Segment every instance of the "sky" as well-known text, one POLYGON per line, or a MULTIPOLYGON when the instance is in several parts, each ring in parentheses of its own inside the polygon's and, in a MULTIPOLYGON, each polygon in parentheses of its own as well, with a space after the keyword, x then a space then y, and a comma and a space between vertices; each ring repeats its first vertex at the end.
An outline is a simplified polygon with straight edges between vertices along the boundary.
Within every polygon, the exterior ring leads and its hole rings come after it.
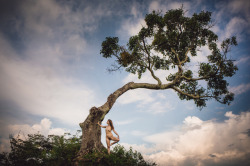
MULTIPOLYGON (((120 136, 120 144, 127 148, 131 147, 142 153, 146 160, 154 161, 159 165, 182 166, 238 165, 239 162, 246 165, 250 164, 250 74, 250 50, 249 45, 250 23, 250 2, 246 0, 213 0, 209 1, 201 0, 182 1, 166 0, 153 1, 147 0, 91 0, 35 0, 1 0, 0 5, 0 142, 0 152, 9 151, 9 134, 24 136, 29 133, 40 133, 45 135, 56 134, 61 135, 67 132, 74 134, 80 129, 79 124, 85 120, 91 107, 100 106, 106 102, 108 95, 130 81, 155 83, 149 73, 145 73, 140 80, 136 76, 123 70, 111 73, 106 70, 113 64, 113 59, 105 59, 100 55, 101 43, 109 36, 118 36, 122 45, 126 45, 129 37, 137 34, 142 26, 145 26, 144 16, 154 10, 165 11, 179 8, 183 5, 187 16, 203 11, 211 11, 214 24, 213 30, 219 37, 218 43, 231 36, 237 36, 238 46, 233 48, 229 55, 239 69, 234 77, 228 79, 230 91, 235 92, 235 98, 231 105, 223 105, 213 100, 209 100, 206 107, 201 110, 196 107, 193 101, 181 101, 173 90, 157 91, 142 89, 128 91, 117 100, 112 109, 106 116, 102 124, 106 124, 107 119, 112 119, 116 130, 120 136)), ((202 47, 197 57, 191 58, 190 68, 195 72, 198 62, 206 62, 209 51, 207 47, 202 47)), ((156 73, 160 78, 165 79, 169 72, 161 71, 156 73)), ((102 129, 102 141, 105 146, 105 133, 102 129)))

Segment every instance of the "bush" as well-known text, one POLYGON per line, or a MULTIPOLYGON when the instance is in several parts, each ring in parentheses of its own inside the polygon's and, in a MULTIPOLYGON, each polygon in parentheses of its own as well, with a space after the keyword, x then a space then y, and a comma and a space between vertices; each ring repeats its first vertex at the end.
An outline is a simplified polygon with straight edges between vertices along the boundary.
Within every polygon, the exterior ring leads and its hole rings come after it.
POLYGON ((96 151, 92 153, 90 153, 84 156, 82 156, 82 160, 79 164, 79 165, 96 166, 155 166, 156 164, 144 160, 143 156, 138 152, 136 151, 134 152, 131 146, 130 148, 131 149, 127 151, 124 147, 118 144, 112 150, 110 155, 108 155, 107 150, 105 150, 101 152, 96 151))
MULTIPOLYGON (((10 138, 11 149, 10 153, 4 152, 0 154, 0 165, 11 166, 41 166, 69 166, 74 165, 74 160, 80 148, 81 144, 81 137, 78 135, 80 131, 78 131, 77 134, 72 137, 68 138, 70 134, 65 134, 62 136, 50 135, 48 138, 40 134, 29 134, 25 140, 21 139, 18 135, 15 139, 12 135, 10 138)), ((78 163, 79 165, 90 166, 152 166, 157 165, 154 163, 146 162, 140 152, 134 151, 130 148, 127 152, 124 147, 120 145, 118 145, 113 148, 109 156, 106 149, 100 152, 98 150, 80 157, 82 160, 78 163)))
POLYGON ((48 138, 40 134, 29 134, 25 140, 21 139, 19 135, 15 138, 11 136, 10 138, 11 150, 9 154, 5 152, 0 154, 0 165, 4 165, 9 166, 9 165, 22 166, 40 166, 38 165, 47 166, 51 166, 51 165, 55 166, 72 165, 72 162, 80 148, 81 143, 81 139, 78 135, 79 131, 78 130, 77 134, 70 138, 65 138, 70 134, 65 134, 62 136, 50 135, 48 138))

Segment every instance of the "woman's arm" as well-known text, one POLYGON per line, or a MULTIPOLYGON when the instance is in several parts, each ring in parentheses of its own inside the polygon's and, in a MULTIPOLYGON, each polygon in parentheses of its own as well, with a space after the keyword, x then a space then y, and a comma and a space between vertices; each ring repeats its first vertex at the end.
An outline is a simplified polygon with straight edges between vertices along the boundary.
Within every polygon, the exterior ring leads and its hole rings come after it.
POLYGON ((118 137, 119 139, 119 136, 117 132, 113 129, 113 131, 118 137))
POLYGON ((101 125, 99 122, 99 120, 97 124, 101 127, 104 128, 106 128, 106 126, 101 125))

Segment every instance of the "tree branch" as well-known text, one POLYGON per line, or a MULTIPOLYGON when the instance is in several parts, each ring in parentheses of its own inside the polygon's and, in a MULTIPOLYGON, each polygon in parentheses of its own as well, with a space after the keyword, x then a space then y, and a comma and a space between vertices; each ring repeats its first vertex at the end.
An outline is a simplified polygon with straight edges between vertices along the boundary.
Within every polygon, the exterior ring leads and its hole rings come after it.
POLYGON ((181 63, 179 57, 179 56, 172 47, 171 50, 176 56, 178 61, 178 65, 182 64, 181 63))
POLYGON ((151 75, 158 83, 158 85, 161 85, 162 83, 160 79, 156 76, 155 75, 152 69, 148 67, 149 72, 150 70, 151 75))
POLYGON ((181 65, 185 63, 186 61, 187 63, 188 57, 187 55, 190 50, 190 48, 188 48, 185 54, 185 59, 179 63, 181 64, 181 65))
POLYGON ((139 83, 129 82, 122 87, 116 90, 114 93, 110 94, 108 98, 107 99, 106 103, 99 107, 98 108, 98 109, 103 111, 104 113, 102 118, 100 119, 103 120, 105 116, 109 111, 112 107, 113 105, 120 96, 129 90, 142 88, 146 89, 159 90, 163 90, 171 88, 174 84, 173 82, 166 84, 160 84, 162 85, 157 84, 141 83, 139 83))
POLYGON ((150 54, 146 47, 146 45, 144 39, 142 40, 143 42, 143 46, 146 53, 148 57, 149 69, 151 64, 150 61, 151 63, 150 58, 150 54))
POLYGON ((190 97, 193 99, 209 98, 215 97, 213 96, 208 96, 210 95, 204 96, 198 96, 200 95, 186 93, 184 92, 178 88, 174 86, 170 88, 172 88, 172 89, 178 92, 183 95, 190 97))
POLYGON ((155 75, 152 69, 153 65, 151 66, 150 54, 146 47, 146 45, 144 39, 142 40, 143 42, 143 47, 144 47, 143 51, 144 49, 147 55, 148 60, 148 64, 149 64, 147 68, 150 72, 152 77, 158 82, 158 85, 161 85, 162 83, 160 79, 155 75))
POLYGON ((207 75, 207 77, 193 78, 189 78, 185 76, 182 75, 181 78, 183 78, 187 81, 195 81, 207 79, 209 78, 207 75))

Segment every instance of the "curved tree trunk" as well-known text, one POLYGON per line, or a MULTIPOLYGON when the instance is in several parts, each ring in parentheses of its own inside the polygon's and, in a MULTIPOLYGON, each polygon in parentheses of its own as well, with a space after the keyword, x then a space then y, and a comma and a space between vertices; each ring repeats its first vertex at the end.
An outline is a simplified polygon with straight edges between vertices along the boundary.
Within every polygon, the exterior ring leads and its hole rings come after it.
POLYGON ((101 143, 101 128, 98 124, 97 126, 98 121, 103 121, 103 120, 105 116, 110 110, 117 99, 117 98, 127 91, 131 89, 143 88, 150 89, 166 89, 170 88, 172 84, 167 84, 161 85, 155 84, 141 83, 137 83, 131 82, 126 84, 122 87, 115 91, 114 93, 110 94, 105 104, 97 108, 98 107, 92 107, 88 116, 83 123, 80 123, 80 127, 82 128, 82 139, 81 148, 79 152, 78 151, 78 155, 81 159, 81 156, 94 150, 95 150, 99 151, 106 147, 101 143))
POLYGON ((84 122, 79 124, 82 129, 82 139, 81 148, 79 152, 80 157, 81 156, 85 154, 94 150, 100 150, 104 148, 105 148, 101 142, 101 129, 98 124, 97 126, 98 121, 100 121, 102 116, 103 116, 103 111, 102 111, 95 107, 92 107, 88 116, 84 122))

